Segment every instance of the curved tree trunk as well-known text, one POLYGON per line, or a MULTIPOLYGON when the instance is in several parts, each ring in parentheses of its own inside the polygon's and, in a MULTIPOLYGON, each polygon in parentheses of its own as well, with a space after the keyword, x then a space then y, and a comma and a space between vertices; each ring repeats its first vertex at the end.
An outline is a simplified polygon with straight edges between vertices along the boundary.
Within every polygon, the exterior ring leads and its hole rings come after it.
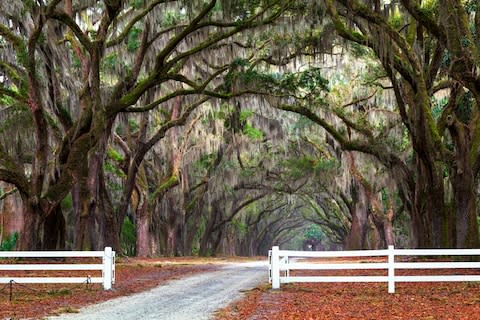
POLYGON ((40 235, 39 230, 40 232, 41 219, 39 213, 33 205, 30 205, 30 201, 27 199, 23 199, 23 204, 24 224, 23 229, 20 234, 20 239, 19 250, 41 250, 41 242, 39 237, 40 235))
POLYGON ((476 196, 475 192, 476 186, 471 158, 470 152, 472 144, 470 131, 463 123, 458 120, 454 114, 450 114, 448 120, 447 124, 452 137, 455 142, 455 160, 451 175, 451 181, 453 189, 456 213, 455 230, 455 246, 458 248, 477 248, 479 245, 476 196))
POLYGON ((350 229, 348 234, 345 240, 344 246, 346 250, 366 249, 366 240, 368 228, 369 227, 368 218, 367 198, 364 187, 355 183, 355 197, 353 201, 351 212, 352 220, 350 229))

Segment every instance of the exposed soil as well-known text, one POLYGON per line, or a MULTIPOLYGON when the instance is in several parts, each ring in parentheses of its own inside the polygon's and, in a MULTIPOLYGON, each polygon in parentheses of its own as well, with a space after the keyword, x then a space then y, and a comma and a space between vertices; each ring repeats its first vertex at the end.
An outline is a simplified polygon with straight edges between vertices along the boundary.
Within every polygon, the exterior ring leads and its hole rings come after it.
MULTIPOLYGON (((217 320, 247 319, 252 320, 266 319, 270 320, 349 319, 421 319, 426 320, 449 319, 453 320, 464 319, 480 319, 480 283, 476 282, 439 282, 435 283, 396 283, 396 294, 387 294, 387 283, 306 283, 282 284, 280 290, 272 290, 270 285, 265 284, 248 293, 244 299, 233 303, 229 307, 218 312, 217 320)), ((437 274, 479 274, 479 270, 408 270, 408 275, 437 274)), ((372 271, 357 272, 359 271, 340 271, 330 272, 322 271, 321 275, 384 275, 383 271, 372 271)), ((319 275, 320 271, 302 271, 302 275, 319 275)), ((397 272, 401 274, 406 272, 397 272)))
MULTIPOLYGON (((12 301, 9 301, 10 289, 8 284, 0 287, 0 319, 22 319, 27 318, 40 319, 47 315, 68 312, 77 312, 80 307, 117 297, 123 296, 150 289, 168 280, 180 278, 195 273, 216 269, 218 265, 228 260, 225 259, 203 259, 181 258, 143 259, 136 258, 117 261, 116 272, 116 282, 112 291, 104 291, 101 284, 76 284, 51 284, 47 285, 39 284, 13 284, 13 290, 12 301)), ((8 276, 44 276, 46 272, 41 273, 29 271, 22 272, 8 272, 8 276)), ((55 276, 72 276, 65 272, 53 271, 55 276)), ((74 276, 82 276, 82 272, 76 271, 74 276)), ((7 276, 6 272, 2 272, 1 277, 7 276)), ((57 263, 68 263, 63 260, 57 263)), ((92 278, 98 275, 91 274, 92 278)))

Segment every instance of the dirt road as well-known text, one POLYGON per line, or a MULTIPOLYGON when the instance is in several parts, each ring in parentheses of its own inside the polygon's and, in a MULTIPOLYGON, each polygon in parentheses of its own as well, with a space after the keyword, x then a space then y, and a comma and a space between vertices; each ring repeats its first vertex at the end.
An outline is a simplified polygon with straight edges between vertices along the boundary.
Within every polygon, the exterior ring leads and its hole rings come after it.
POLYGON ((154 289, 127 297, 122 297, 80 309, 80 313, 57 316, 48 319, 90 319, 110 319, 119 320, 136 319, 177 320, 210 319, 216 310, 220 309, 241 296, 241 291, 250 289, 267 280, 267 262, 232 263, 215 271, 197 274, 180 279, 170 281, 154 289))

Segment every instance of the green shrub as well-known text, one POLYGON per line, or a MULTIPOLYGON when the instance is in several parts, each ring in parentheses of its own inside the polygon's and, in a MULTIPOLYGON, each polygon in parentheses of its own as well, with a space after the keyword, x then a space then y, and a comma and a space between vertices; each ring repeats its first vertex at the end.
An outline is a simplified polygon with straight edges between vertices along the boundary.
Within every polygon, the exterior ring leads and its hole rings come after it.
POLYGON ((0 245, 0 251, 11 251, 15 249, 17 241, 19 236, 18 232, 13 232, 15 233, 11 234, 4 240, 2 242, 0 245))
POLYGON ((134 256, 136 253, 136 232, 134 224, 131 221, 128 217, 126 217, 123 222, 122 228, 121 231, 121 249, 124 255, 129 256, 134 256))

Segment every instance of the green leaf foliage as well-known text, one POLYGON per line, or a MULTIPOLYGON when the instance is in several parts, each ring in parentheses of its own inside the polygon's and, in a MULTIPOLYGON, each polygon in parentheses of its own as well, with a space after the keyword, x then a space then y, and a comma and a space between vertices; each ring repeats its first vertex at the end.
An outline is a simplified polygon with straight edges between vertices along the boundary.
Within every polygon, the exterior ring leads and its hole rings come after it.
POLYGON ((304 177, 310 175, 318 175, 323 173, 327 170, 330 170, 335 168, 337 164, 335 159, 316 159, 308 155, 302 157, 296 158, 292 158, 286 161, 285 164, 289 171, 289 175, 295 178, 299 178, 304 177))
POLYGON ((118 151, 111 147, 109 147, 107 151, 107 155, 109 158, 119 162, 124 160, 124 158, 118 151))
POLYGON ((248 123, 247 122, 243 128, 243 133, 251 139, 254 140, 262 140, 264 137, 264 133, 260 130, 255 128, 251 125, 248 123))
POLYGON ((105 161, 104 166, 105 173, 106 172, 108 172, 113 174, 121 178, 126 178, 126 177, 125 173, 109 161, 105 161))
POLYGON ((322 241, 325 237, 324 233, 323 232, 319 226, 314 224, 311 224, 307 229, 304 234, 304 238, 307 240, 313 240, 322 241))
POLYGON ((458 101, 455 109, 455 113, 458 119, 465 124, 469 123, 472 116, 473 107, 474 103, 474 99, 473 95, 470 91, 461 95, 461 96, 458 101))
POLYGON ((142 29, 137 27, 132 27, 128 35, 127 42, 127 50, 130 52, 135 52, 140 46, 140 42, 141 42, 140 38, 141 32, 142 34, 142 29))

